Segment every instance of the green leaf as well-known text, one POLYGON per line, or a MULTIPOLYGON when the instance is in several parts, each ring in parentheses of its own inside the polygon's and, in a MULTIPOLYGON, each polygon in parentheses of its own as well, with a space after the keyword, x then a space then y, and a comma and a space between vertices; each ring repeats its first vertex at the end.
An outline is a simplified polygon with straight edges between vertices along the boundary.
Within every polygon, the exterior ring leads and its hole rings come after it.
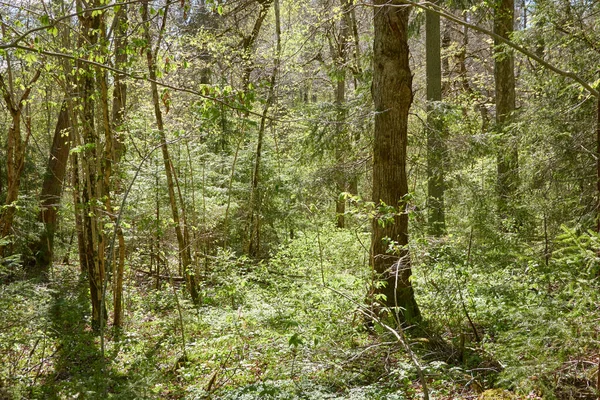
POLYGON ((47 29, 49 33, 53 35, 55 37, 57 37, 58 33, 58 29, 54 26, 50 26, 52 27, 48 27, 48 29, 47 29))
POLYGON ((290 338, 289 341, 289 345, 294 347, 296 348, 304 343, 302 339, 298 333, 294 333, 290 338))

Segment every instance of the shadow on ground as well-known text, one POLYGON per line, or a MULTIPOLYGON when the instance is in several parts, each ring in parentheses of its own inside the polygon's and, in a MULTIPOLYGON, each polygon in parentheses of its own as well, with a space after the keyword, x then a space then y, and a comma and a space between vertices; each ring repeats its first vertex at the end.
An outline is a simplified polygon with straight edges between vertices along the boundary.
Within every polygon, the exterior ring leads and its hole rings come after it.
POLYGON ((126 370, 117 368, 114 362, 122 348, 123 342, 111 342, 111 348, 106 352, 104 360, 101 353, 99 336, 92 331, 90 323, 91 309, 86 279, 81 277, 54 283, 60 289, 55 291, 50 309, 51 328, 48 334, 56 344, 56 351, 52 359, 54 369, 41 380, 40 386, 31 389, 31 398, 42 399, 102 399, 106 398, 131 399, 150 398, 144 390, 148 383, 148 374, 152 372, 150 366, 154 364, 151 356, 136 360, 126 370))

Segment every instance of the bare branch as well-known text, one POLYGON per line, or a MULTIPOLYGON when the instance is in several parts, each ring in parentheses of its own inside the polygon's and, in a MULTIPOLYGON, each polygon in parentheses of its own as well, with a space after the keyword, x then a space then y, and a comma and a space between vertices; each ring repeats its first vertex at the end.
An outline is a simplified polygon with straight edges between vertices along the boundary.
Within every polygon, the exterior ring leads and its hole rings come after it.
MULTIPOLYGON (((262 118, 264 114, 248 110, 242 107, 236 106, 222 99, 207 95, 199 91, 187 88, 178 87, 170 84, 151 79, 145 76, 141 76, 118 69, 105 64, 77 57, 69 54, 51 51, 36 49, 21 45, 8 46, 8 48, 18 49, 43 55, 68 59, 90 65, 102 68, 115 73, 123 75, 135 80, 144 81, 155 83, 159 86, 177 91, 191 94, 220 104, 231 109, 246 112, 252 115, 262 118)), ((267 116, 266 118, 270 120, 275 120, 275 118, 267 116)), ((0 45, 0 49, 7 48, 0 45)))
POLYGON ((501 42, 514 49, 548 69, 560 75, 568 78, 578 83, 588 92, 595 97, 599 98, 599 92, 595 89, 587 82, 583 78, 572 72, 563 70, 546 61, 532 52, 506 38, 496 34, 489 30, 467 22, 455 16, 448 12, 443 8, 435 4, 428 1, 418 2, 407 0, 401 0, 405 4, 400 5, 392 4, 376 5, 365 3, 360 3, 360 5, 379 8, 384 7, 401 7, 412 6, 420 8, 426 11, 430 11, 461 25, 489 36, 501 42))
MULTIPOLYGON (((107 9, 119 6, 138 3, 142 0, 132 0, 132 1, 116 3, 111 4, 93 8, 86 9, 85 11, 82 11, 63 16, 54 20, 52 23, 34 28, 31 29, 21 34, 16 38, 9 43, 0 45, 0 49, 6 49, 13 48, 17 45, 28 36, 36 32, 48 29, 54 27, 58 23, 64 20, 69 19, 73 17, 78 16, 85 12, 101 11, 107 9)), ((0 4, 6 5, 8 3, 0 2, 0 4)))
POLYGON ((23 92, 18 104, 18 107, 21 108, 24 101, 28 98, 32 88, 33 84, 38 80, 41 75, 42 68, 39 68, 36 72, 35 74, 27 85, 25 91, 23 92))

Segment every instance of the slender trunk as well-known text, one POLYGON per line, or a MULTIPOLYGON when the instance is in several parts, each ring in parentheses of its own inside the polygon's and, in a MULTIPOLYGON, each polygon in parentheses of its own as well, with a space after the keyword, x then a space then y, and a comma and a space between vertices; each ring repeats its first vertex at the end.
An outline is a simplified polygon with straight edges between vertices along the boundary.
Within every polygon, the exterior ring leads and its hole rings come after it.
MULTIPOLYGON (((254 50, 256 41, 271 4, 273 0, 261 1, 261 8, 257 17, 250 35, 244 37, 242 41, 243 52, 242 59, 244 67, 242 78, 242 87, 246 95, 250 89, 250 79, 254 66, 251 56, 254 50)), ((238 157, 240 149, 245 140, 246 126, 246 122, 243 121, 241 131, 242 133, 237 145, 231 169, 230 178, 228 188, 228 197, 224 223, 224 235, 223 246, 227 247, 227 238, 229 226, 229 213, 232 195, 231 190, 238 157)), ((243 112, 243 119, 246 120, 249 116, 249 111, 243 112)), ((250 219, 254 218, 252 212, 253 208, 250 207, 251 214, 250 219)), ((252 220, 249 225, 252 230, 254 223, 252 220)), ((225 133, 225 126, 223 125, 222 131, 225 133)), ((258 142, 262 143, 262 139, 258 142)), ((250 237, 253 235, 250 232, 250 237)))
POLYGON ((155 287, 157 290, 160 289, 160 268, 161 264, 160 243, 161 238, 160 223, 160 206, 159 185, 158 160, 156 164, 155 183, 155 203, 156 207, 155 214, 155 242, 156 244, 155 249, 156 271, 156 282, 155 287))
POLYGON ((38 241, 32 244, 31 248, 35 258, 36 267, 35 272, 42 275, 47 275, 50 266, 52 262, 53 254, 54 235, 56 230, 57 214, 60 205, 63 188, 63 184, 65 178, 72 138, 70 118, 66 99, 63 103, 58 116, 49 158, 40 196, 41 208, 38 220, 43 223, 44 228, 38 241))
MULTIPOLYGON (((345 12, 340 21, 340 34, 338 39, 337 54, 335 55, 336 79, 337 79, 335 91, 336 121, 336 135, 337 139, 336 152, 336 161, 338 164, 336 175, 336 226, 339 228, 345 228, 345 209, 346 201, 342 193, 347 190, 347 180, 346 161, 348 149, 348 141, 346 127, 346 119, 345 102, 347 50, 350 39, 350 28, 348 22, 348 17, 345 12)), ((348 8, 347 0, 340 0, 342 8, 346 13, 348 8)))
MULTIPOLYGON (((352 27, 352 33, 354 44, 354 59, 355 63, 354 68, 355 78, 362 79, 362 75, 363 73, 361 63, 360 43, 357 23, 356 16, 355 8, 350 1, 346 0, 342 0, 342 6, 345 14, 349 20, 348 25, 352 27)), ((355 87, 357 87, 357 82, 355 82, 355 87)))
MULTIPOLYGON (((98 201, 104 193, 100 156, 101 145, 96 118, 97 109, 102 107, 95 100, 102 76, 87 64, 78 61, 78 68, 80 72, 77 83, 77 116, 80 127, 83 150, 78 159, 82 174, 82 216, 83 228, 84 260, 89 282, 92 308, 92 326, 94 330, 100 329, 106 316, 105 304, 103 300, 103 288, 105 279, 104 240, 102 221, 102 209, 98 207, 98 201)), ((86 7, 94 7, 95 4, 85 6, 80 2, 77 8, 83 12, 78 15, 81 28, 82 36, 80 40, 80 46, 97 47, 102 27, 102 16, 89 11, 86 7)))
MULTIPOLYGON (((494 59, 495 63, 496 124, 496 128, 501 139, 497 159, 497 173, 498 177, 497 188, 499 199, 499 213, 502 218, 508 218, 511 209, 509 202, 516 192, 518 185, 518 148, 515 135, 510 125, 512 115, 515 109, 515 90, 514 57, 512 51, 495 39, 494 59)), ((503 37, 509 39, 513 31, 514 19, 514 0, 500 0, 494 11, 494 33, 503 37)))
MULTIPOLYGON (((597 225, 596 229, 599 234, 600 232, 600 96, 596 100, 597 109, 596 114, 596 136, 597 146, 596 155, 597 177, 597 218, 597 225)), ((600 376, 600 371, 598 375, 600 376)), ((600 385, 598 389, 600 390, 600 385)), ((600 384, 600 377, 599 381, 600 384)))
POLYGON ((281 34, 280 19, 279 0, 274 0, 276 44, 276 50, 274 66, 270 79, 270 85, 267 100, 261 118, 255 156, 255 162, 252 183, 250 205, 251 214, 250 219, 248 254, 253 257, 260 256, 260 229, 261 205, 262 201, 260 187, 260 167, 262 152, 263 139, 266 126, 267 114, 270 107, 274 102, 275 98, 275 86, 280 63, 281 45, 281 34))
MULTIPOLYGON (((127 86, 125 82, 125 77, 120 73, 114 73, 114 83, 111 127, 112 135, 107 140, 106 146, 110 145, 109 160, 118 168, 121 159, 125 151, 123 140, 119 135, 123 125, 125 117, 127 94, 127 86)), ((125 241, 122 229, 119 225, 116 232, 117 236, 119 249, 118 256, 118 262, 113 265, 113 306, 114 312, 113 321, 113 325, 117 327, 122 327, 123 319, 123 288, 125 253, 125 241)), ((115 65, 118 70, 125 70, 127 63, 127 54, 126 50, 127 42, 127 6, 123 4, 115 16, 114 25, 115 45, 114 49, 115 55, 115 65)), ((107 198, 107 206, 109 214, 115 223, 116 218, 110 203, 110 194, 107 198)), ((115 194, 119 193, 120 186, 117 182, 116 187, 115 194)))
MULTIPOLYGON (((12 119, 11 124, 8 131, 7 152, 6 160, 7 164, 7 192, 5 202, 5 206, 0 213, 0 240, 4 241, 11 232, 15 213, 16 213, 16 202, 18 198, 22 173, 29 134, 24 141, 21 135, 21 118, 33 85, 39 78, 41 74, 41 69, 37 70, 32 78, 25 88, 19 99, 15 97, 10 59, 8 57, 6 62, 7 66, 8 85, 0 73, 0 92, 1 92, 12 119)), ((2 243, 0 246, 0 258, 4 255, 6 244, 2 243)), ((2 24, 2 30, 4 33, 4 24, 2 24)))
MULTIPOLYGON (((11 110, 12 118, 12 122, 9 128, 8 134, 7 157, 7 191, 6 195, 5 206, 0 215, 0 238, 5 238, 10 234, 16 210, 16 202, 18 198, 22 168, 24 159, 22 139, 21 136, 21 110, 11 110)), ((0 247, 0 257, 4 256, 4 250, 6 247, 3 243, 0 247)))
MULTIPOLYGON (((143 5, 144 33, 146 41, 146 55, 147 63, 151 85, 155 117, 160 139, 164 165, 167 181, 167 185, 172 215, 178 242, 180 262, 184 273, 190 294, 194 303, 198 302, 198 295, 194 273, 192 270, 190 248, 189 244, 185 239, 181 226, 180 215, 175 192, 175 171, 172 164, 168 148, 162 115, 160 107, 160 101, 156 79, 155 51, 152 50, 152 40, 150 34, 150 22, 148 1, 144 0, 143 5)), ((157 42, 157 51, 159 46, 157 42)))
MULTIPOLYGON (((79 164, 79 154, 75 153, 71 157, 72 171, 73 201, 75 212, 75 228, 77 235, 77 239, 79 262, 81 273, 86 273, 85 240, 83 233, 83 206, 81 198, 81 174, 79 164)), ((73 145, 79 145, 78 132, 74 129, 73 145)))
POLYGON ((444 166, 445 148, 443 136, 443 116, 441 106, 442 95, 440 19, 439 15, 430 11, 426 11, 426 70, 427 92, 427 166, 428 188, 428 222, 430 235, 441 236, 445 231, 444 186, 444 166))
MULTIPOLYGON (((354 52, 354 86, 355 94, 359 96, 359 82, 364 80, 363 72, 361 64, 361 56, 359 35, 355 8, 352 2, 347 0, 343 0, 343 9, 349 20, 348 24, 352 29, 354 52)), ((351 195, 358 196, 359 173, 356 170, 350 174, 348 186, 348 191, 351 195)), ((361 138, 361 130, 365 128, 360 122, 352 135, 352 140, 354 148, 358 148, 361 138)))
POLYGON ((374 66, 372 92, 375 108, 375 120, 373 162, 373 202, 378 206, 389 206, 395 210, 393 221, 383 221, 376 217, 372 223, 371 260, 377 279, 385 281, 385 285, 375 285, 375 293, 385 295, 384 306, 392 308, 401 323, 411 323, 420 321, 420 314, 411 283, 411 265, 408 251, 406 247, 408 243, 408 217, 405 197, 408 193, 406 165, 408 116, 413 97, 412 90, 412 76, 409 65, 408 28, 408 20, 410 11, 409 7, 388 7, 387 4, 396 5, 402 4, 401 0, 376 0, 374 13, 374 66), (390 253, 390 240, 395 245, 390 253))
POLYGON ((242 83, 244 90, 247 90, 250 82, 250 75, 254 68, 252 57, 251 58, 255 44, 266 16, 273 0, 264 0, 260 1, 261 5, 258 16, 255 22, 252 30, 249 36, 244 37, 242 41, 243 54, 242 56, 244 68, 244 72, 242 78, 242 83))

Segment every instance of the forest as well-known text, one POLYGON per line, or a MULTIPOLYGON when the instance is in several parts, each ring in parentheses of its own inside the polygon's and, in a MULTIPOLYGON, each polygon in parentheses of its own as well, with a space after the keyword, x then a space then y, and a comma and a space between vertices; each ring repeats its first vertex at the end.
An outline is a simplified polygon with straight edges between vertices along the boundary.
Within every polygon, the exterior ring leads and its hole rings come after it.
POLYGON ((551 399, 600 399, 600 0, 45 0, 0 0, 0 399, 551 399))

